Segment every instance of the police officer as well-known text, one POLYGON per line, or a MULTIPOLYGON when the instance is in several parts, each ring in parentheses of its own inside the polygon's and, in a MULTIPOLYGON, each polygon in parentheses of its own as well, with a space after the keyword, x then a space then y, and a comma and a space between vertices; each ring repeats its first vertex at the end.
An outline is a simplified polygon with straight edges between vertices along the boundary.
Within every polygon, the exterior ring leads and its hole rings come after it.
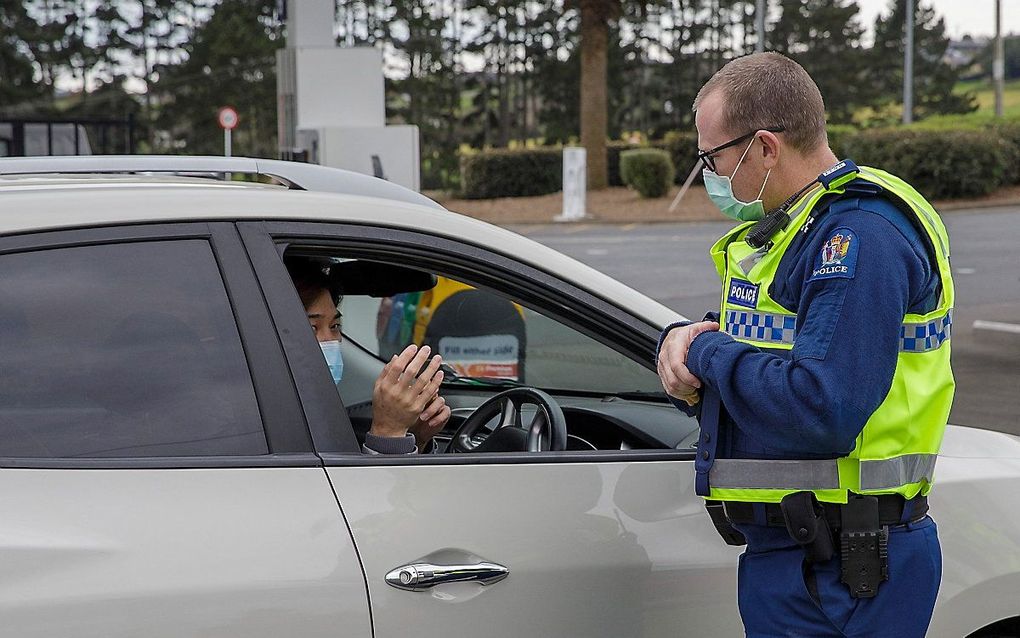
POLYGON ((935 524, 927 514, 927 494, 955 389, 950 364, 950 328, 954 294, 946 230, 932 206, 906 182, 880 170, 837 160, 827 143, 823 100, 816 85, 800 65, 774 52, 736 58, 716 73, 699 92, 694 104, 706 189, 714 204, 739 224, 713 246, 711 254, 723 283, 720 313, 700 322, 671 324, 663 333, 657 355, 659 377, 676 406, 701 418, 695 484, 724 540, 747 545, 738 567, 738 603, 747 636, 924 636, 930 621, 941 576, 941 554, 935 524))

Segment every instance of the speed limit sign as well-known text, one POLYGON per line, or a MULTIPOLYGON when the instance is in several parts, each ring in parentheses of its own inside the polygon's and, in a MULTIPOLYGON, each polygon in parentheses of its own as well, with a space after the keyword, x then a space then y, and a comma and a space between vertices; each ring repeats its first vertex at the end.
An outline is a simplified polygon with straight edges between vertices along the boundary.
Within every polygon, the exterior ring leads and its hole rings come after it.
POLYGON ((236 127, 238 123, 238 114, 232 107, 222 107, 218 113, 218 122, 221 127, 226 130, 230 130, 236 127))

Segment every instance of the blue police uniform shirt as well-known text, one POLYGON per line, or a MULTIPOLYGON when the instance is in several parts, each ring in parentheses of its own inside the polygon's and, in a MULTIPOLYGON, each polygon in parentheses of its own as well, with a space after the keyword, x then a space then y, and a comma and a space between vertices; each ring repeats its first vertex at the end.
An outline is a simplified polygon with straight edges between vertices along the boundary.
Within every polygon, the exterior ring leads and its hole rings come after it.
MULTIPOLYGON (((889 391, 897 362, 903 317, 908 313, 925 313, 936 309, 941 283, 927 244, 927 236, 872 183, 856 180, 847 185, 847 193, 816 214, 814 222, 791 245, 781 259, 770 294, 775 301, 797 314, 798 332, 793 350, 764 352, 754 346, 736 341, 724 332, 703 333, 696 338, 689 349, 687 365, 691 372, 720 395, 723 409, 718 452, 722 458, 803 459, 845 457, 854 447, 856 438, 889 391), (846 269, 826 268, 826 250, 836 250, 851 237, 843 259, 846 269)), ((741 524, 750 551, 795 545, 785 529, 741 524)), ((674 405, 688 413, 687 404, 674 400, 674 405)))

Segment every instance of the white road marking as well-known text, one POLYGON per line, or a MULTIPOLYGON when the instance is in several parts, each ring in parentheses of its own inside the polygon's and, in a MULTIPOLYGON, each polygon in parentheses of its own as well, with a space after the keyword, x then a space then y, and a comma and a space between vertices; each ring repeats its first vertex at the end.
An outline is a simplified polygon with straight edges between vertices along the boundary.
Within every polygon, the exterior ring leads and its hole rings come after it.
POLYGON ((975 320, 972 327, 976 330, 985 330, 1020 335, 1020 324, 979 320, 975 320))
POLYGON ((606 255, 610 252, 606 249, 596 248, 588 249, 584 252, 590 256, 599 256, 606 255))
POLYGON ((957 268, 956 271, 957 274, 966 275, 975 274, 977 269, 971 268, 957 268))

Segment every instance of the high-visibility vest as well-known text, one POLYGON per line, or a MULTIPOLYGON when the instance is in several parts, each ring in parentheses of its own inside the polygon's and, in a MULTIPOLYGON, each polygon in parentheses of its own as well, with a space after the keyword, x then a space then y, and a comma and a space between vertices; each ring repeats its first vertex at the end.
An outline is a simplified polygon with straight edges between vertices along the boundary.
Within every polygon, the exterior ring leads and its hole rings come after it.
MULTIPOLYGON (((913 216, 930 241, 941 282, 941 294, 936 309, 926 314, 906 314, 902 323, 897 363, 890 391, 866 423, 848 457, 828 460, 761 460, 713 458, 708 472, 709 500, 778 503, 786 494, 810 490, 823 502, 846 503, 849 491, 859 494, 899 494, 909 499, 929 492, 933 483, 935 465, 956 387, 950 366, 950 333, 955 292, 949 262, 949 238, 937 211, 913 188, 895 176, 877 169, 862 167, 827 184, 818 183, 790 209, 791 223, 763 249, 755 249, 743 240, 755 222, 743 223, 714 244, 711 254, 723 283, 720 328, 738 341, 767 350, 793 350, 798 333, 796 308, 784 308, 768 293, 783 256, 806 223, 809 232, 814 208, 825 195, 844 193, 846 184, 859 178, 880 186, 887 197, 906 213, 913 216)), ((839 259, 857 237, 839 237, 827 253, 830 267, 840 268, 839 259)))

